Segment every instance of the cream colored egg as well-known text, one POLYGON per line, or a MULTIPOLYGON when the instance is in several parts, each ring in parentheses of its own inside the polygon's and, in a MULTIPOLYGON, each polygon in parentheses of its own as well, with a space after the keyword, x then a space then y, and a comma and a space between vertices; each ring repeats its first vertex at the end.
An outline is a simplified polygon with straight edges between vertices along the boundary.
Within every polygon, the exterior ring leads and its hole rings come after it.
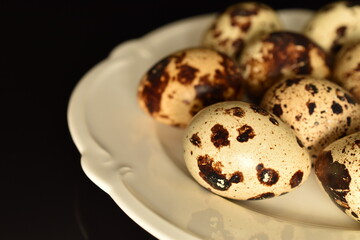
POLYGON ((322 78, 330 76, 330 69, 327 54, 315 43, 303 35, 299 33, 284 31, 270 33, 250 43, 245 47, 243 52, 239 59, 242 75, 244 79, 246 91, 250 98, 257 98, 261 97, 267 89, 282 78, 299 75, 307 75, 322 78))
POLYGON ((244 45, 261 35, 272 31, 279 30, 282 28, 280 19, 275 11, 267 5, 256 2, 241 2, 228 7, 225 11, 219 14, 211 26, 206 32, 202 40, 202 44, 205 46, 210 47, 225 53, 230 56, 237 58, 241 52, 244 45))
POLYGON ((303 33, 321 46, 325 50, 330 53, 334 54, 346 43, 356 41, 360 39, 360 5, 354 1, 340 1, 336 2, 334 2, 326 5, 316 12, 316 13, 305 26, 303 33))
POLYGON ((291 128, 275 116, 256 105, 238 101, 228 101, 215 104, 205 108, 196 115, 186 129, 183 141, 184 157, 188 170, 197 182, 205 188, 221 196, 233 199, 244 200, 266 199, 284 194, 297 188, 307 179, 311 168, 310 156, 291 128))
POLYGON ((191 119, 198 111, 204 107, 217 102, 228 100, 236 100, 241 98, 243 93, 242 88, 242 80, 237 63, 231 58, 226 55, 211 49, 201 48, 188 48, 171 54, 155 64, 152 68, 148 70, 139 83, 138 92, 138 98, 141 108, 152 116, 156 120, 162 123, 179 127, 185 127, 191 119))
POLYGON ((349 216, 360 223, 360 142, 360 132, 358 132, 340 139, 332 143, 323 150, 316 162, 315 167, 315 172, 317 177, 323 188, 327 193, 332 201, 343 211, 349 216))
POLYGON ((324 79, 317 79, 305 76, 293 78, 289 78, 279 82, 270 88, 265 95, 260 105, 274 114, 294 129, 297 135, 311 155, 314 161, 322 149, 332 142, 342 137, 360 130, 360 106, 355 100, 350 93, 334 83, 324 79))
POLYGON ((334 64, 333 77, 335 81, 345 89, 352 93, 355 98, 360 102, 360 42, 344 46, 340 52, 338 53, 334 64))

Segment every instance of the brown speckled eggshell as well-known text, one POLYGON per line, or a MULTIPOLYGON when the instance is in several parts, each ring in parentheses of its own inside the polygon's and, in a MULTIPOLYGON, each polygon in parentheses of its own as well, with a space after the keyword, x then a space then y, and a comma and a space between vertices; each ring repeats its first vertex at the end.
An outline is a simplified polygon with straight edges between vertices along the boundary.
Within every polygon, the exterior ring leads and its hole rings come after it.
POLYGON ((317 177, 323 188, 327 193, 332 201, 343 211, 349 216, 360 223, 360 145, 360 133, 358 132, 340 139, 332 143, 323 150, 316 161, 315 166, 315 172, 317 177))
POLYGON ((284 31, 270 33, 248 44, 245 48, 239 59, 242 75, 244 79, 244 86, 249 97, 256 99, 261 98, 265 91, 276 82, 285 77, 289 77, 299 75, 307 75, 319 78, 327 78, 330 74, 329 59, 326 53, 315 43, 303 35, 299 33, 284 31))
POLYGON ((317 11, 305 26, 303 33, 308 37, 317 43, 326 51, 331 55, 336 54, 341 49, 344 44, 360 40, 360 5, 358 1, 335 1, 325 5, 317 11))
POLYGON ((348 45, 343 47, 337 55, 334 65, 333 75, 333 79, 340 85, 345 89, 349 91, 359 102, 360 100, 360 42, 356 42, 358 43, 348 45))
POLYGON ((261 106, 274 114, 294 129, 297 135, 312 156, 313 162, 321 150, 332 142, 344 136, 360 130, 360 106, 352 96, 351 94, 336 84, 324 79, 317 79, 304 76, 305 77, 298 76, 298 77, 285 79, 279 82, 270 88, 265 95, 262 101, 261 106))
POLYGON ((279 30, 282 28, 280 19, 275 11, 267 5, 256 2, 242 2, 230 6, 224 11, 219 14, 212 24, 212 26, 206 31, 202 40, 203 45, 220 51, 232 57, 237 58, 241 52, 245 44, 262 35, 269 32, 279 30))
POLYGON ((191 48, 178 51, 166 57, 154 65, 142 78, 138 88, 138 98, 140 106, 155 119, 162 123, 179 127, 185 127, 191 119, 200 109, 211 104, 227 100, 234 100, 241 99, 243 93, 242 84, 242 80, 237 63, 232 59, 224 54, 211 49, 201 48, 191 48))
POLYGON ((209 106, 200 111, 193 119, 187 128, 183 139, 184 157, 187 168, 196 181, 205 188, 221 196, 233 199, 244 200, 266 199, 284 194, 297 188, 307 179, 311 168, 310 156, 291 128, 275 116, 256 105, 238 101, 228 101, 209 106))

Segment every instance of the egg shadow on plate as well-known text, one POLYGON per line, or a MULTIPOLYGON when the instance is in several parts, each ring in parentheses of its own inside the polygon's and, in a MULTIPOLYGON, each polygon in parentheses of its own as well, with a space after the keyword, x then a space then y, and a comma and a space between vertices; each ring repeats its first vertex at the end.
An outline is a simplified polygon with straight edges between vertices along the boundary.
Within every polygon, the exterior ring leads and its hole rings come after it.
POLYGON ((155 127, 158 138, 164 151, 169 157, 169 158, 176 166, 178 168, 184 173, 188 176, 191 177, 191 176, 187 169, 183 156, 183 146, 182 141, 185 130, 185 129, 180 128, 163 124, 161 123, 155 123, 155 127))

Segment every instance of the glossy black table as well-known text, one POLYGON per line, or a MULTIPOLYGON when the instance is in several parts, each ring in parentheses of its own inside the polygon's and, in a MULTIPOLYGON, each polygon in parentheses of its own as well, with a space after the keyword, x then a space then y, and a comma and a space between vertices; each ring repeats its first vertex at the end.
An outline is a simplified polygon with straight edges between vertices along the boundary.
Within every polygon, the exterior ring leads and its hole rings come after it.
MULTIPOLYGON (((184 1, 179 2, 165 1, 148 2, 130 1, 66 1, 56 4, 45 1, 2 1, 0 5, 1 45, 0 60, 2 127, 2 151, 0 187, 1 187, 0 239, 126 239, 155 239, 148 233, 135 223, 115 204, 111 198, 88 179, 81 169, 80 155, 71 138, 67 124, 67 107, 70 94, 82 76, 97 63, 106 57, 115 46, 124 41, 140 37, 150 31, 167 23, 191 16, 219 11, 237 1, 184 1)), ((317 8, 327 1, 309 1, 295 2, 265 1, 275 8, 317 8)))

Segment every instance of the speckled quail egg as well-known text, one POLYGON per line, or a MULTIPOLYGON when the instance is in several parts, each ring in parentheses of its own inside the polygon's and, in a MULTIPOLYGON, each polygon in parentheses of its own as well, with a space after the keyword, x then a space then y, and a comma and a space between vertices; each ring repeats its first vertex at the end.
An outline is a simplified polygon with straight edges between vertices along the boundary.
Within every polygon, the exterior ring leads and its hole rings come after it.
POLYGON ((326 53, 316 44, 303 35, 299 33, 284 31, 270 33, 252 42, 246 46, 239 60, 242 71, 241 72, 244 79, 244 86, 250 98, 255 99, 261 98, 265 91, 276 82, 283 78, 298 75, 307 75, 322 78, 324 78, 330 75, 329 61, 326 53))
POLYGON ((359 102, 360 100, 360 42, 352 44, 347 45, 349 46, 344 46, 340 52, 338 53, 334 64, 333 75, 334 80, 341 86, 345 89, 349 91, 359 102))
POLYGON ((185 131, 183 142, 185 163, 192 176, 200 185, 214 193, 224 197, 240 200, 251 200, 271 198, 292 191, 305 182, 308 177, 311 167, 311 160, 308 153, 292 129, 275 116, 256 105, 239 101, 227 101, 208 106, 195 115, 185 131))
POLYGON ((155 64, 152 68, 148 70, 139 83, 138 92, 138 101, 143 110, 150 114, 154 119, 162 123, 179 127, 185 127, 191 119, 198 111, 204 107, 217 102, 228 100, 236 100, 241 98, 243 94, 242 87, 242 80, 237 63, 231 58, 224 54, 211 49, 201 48, 188 48, 171 54, 155 64))
POLYGON ((360 6, 359 2, 353 1, 334 1, 334 2, 326 5, 317 11, 305 26, 303 33, 311 39, 316 42, 326 51, 332 54, 334 54, 342 47, 344 43, 355 41, 360 39, 360 6))
POLYGON ((246 43, 265 33, 281 29, 281 22, 276 12, 268 6, 264 4, 256 2, 242 2, 230 6, 224 11, 219 14, 210 27, 205 33, 202 40, 202 44, 205 46, 210 47, 225 53, 232 57, 237 57, 240 53, 246 43))
POLYGON ((323 188, 329 196, 332 201, 343 211, 349 216, 360 223, 360 180, 359 176, 360 170, 360 131, 342 138, 332 143, 323 150, 316 161, 315 166, 315 172, 317 177, 323 188))
POLYGON ((274 114, 294 129, 297 135, 311 155, 314 161, 322 149, 332 142, 344 136, 360 130, 360 106, 352 96, 351 94, 336 84, 325 79, 317 79, 306 76, 285 79, 272 86, 266 93, 261 103, 261 106, 274 114))

